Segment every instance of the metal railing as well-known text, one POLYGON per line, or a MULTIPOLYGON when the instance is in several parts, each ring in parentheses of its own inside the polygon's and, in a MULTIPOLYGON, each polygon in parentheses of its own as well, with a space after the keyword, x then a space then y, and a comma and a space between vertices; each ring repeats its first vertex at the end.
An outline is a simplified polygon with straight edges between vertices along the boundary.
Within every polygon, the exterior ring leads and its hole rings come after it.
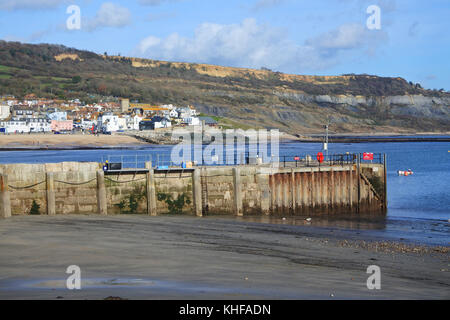
POLYGON ((146 162, 151 162, 153 168, 165 169, 176 168, 187 167, 186 164, 191 161, 192 165, 215 166, 250 165, 276 165, 280 167, 312 167, 325 166, 348 165, 357 164, 358 159, 360 163, 367 163, 384 164, 384 154, 376 152, 370 160, 366 160, 362 153, 331 154, 327 155, 323 155, 323 161, 319 162, 316 155, 306 154, 281 155, 272 157, 261 155, 262 156, 247 153, 243 153, 235 154, 230 157, 224 155, 215 159, 207 159, 203 158, 201 162, 197 162, 190 160, 184 161, 181 163, 172 161, 171 155, 167 153, 163 154, 131 155, 109 155, 102 158, 102 163, 106 162, 119 164, 122 169, 144 169, 146 166, 146 162))

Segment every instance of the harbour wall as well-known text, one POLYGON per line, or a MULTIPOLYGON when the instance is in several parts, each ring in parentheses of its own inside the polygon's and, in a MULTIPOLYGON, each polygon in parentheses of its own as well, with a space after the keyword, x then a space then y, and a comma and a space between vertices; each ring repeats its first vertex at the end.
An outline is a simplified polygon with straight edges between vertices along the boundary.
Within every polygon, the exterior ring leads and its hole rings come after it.
POLYGON ((148 162, 146 170, 126 171, 118 173, 105 173, 99 163, 66 162, 51 164, 14 164, 0 165, 0 217, 30 214, 33 203, 38 205, 40 214, 54 215, 59 214, 100 214, 107 215, 125 213, 137 213, 155 215, 173 212, 169 205, 177 200, 183 200, 184 205, 180 205, 183 213, 200 216, 207 215, 317 215, 349 213, 378 213, 382 214, 386 212, 386 183, 385 167, 381 164, 351 164, 327 166, 275 167, 260 165, 222 166, 208 166, 174 170, 156 170, 148 162))

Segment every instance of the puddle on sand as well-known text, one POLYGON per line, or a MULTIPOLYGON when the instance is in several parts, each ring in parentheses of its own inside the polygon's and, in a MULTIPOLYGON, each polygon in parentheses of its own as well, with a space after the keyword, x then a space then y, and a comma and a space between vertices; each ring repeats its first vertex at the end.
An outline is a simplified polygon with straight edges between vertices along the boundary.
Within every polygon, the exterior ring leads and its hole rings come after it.
MULTIPOLYGON (((188 292, 192 292, 238 294, 256 294, 254 293, 265 294, 262 292, 247 288, 229 288, 217 286, 209 286, 204 284, 200 284, 184 282, 178 282, 132 278, 90 278, 81 280, 81 289, 110 289, 114 288, 133 289, 148 289, 165 291, 188 292)), ((39 280, 12 280, 4 282, 0 285, 0 290, 6 290, 10 289, 27 291, 44 290, 56 290, 67 289, 66 284, 66 279, 41 279, 39 280)))
MULTIPOLYGON (((280 295, 276 288, 259 288, 249 284, 233 286, 223 286, 220 284, 213 284, 171 281, 166 281, 146 279, 128 278, 90 278, 81 280, 81 289, 86 290, 123 289, 126 293, 135 292, 145 292, 149 290, 163 294, 187 294, 190 296, 193 294, 215 294, 224 295, 230 297, 250 297, 271 298, 280 295)), ((0 292, 12 290, 16 292, 33 292, 37 293, 50 290, 67 290, 65 279, 44 279, 24 280, 14 279, 16 280, 0 281, 0 292)), ((304 299, 308 295, 302 294, 296 290, 285 294, 287 298, 295 299, 300 297, 304 299)))

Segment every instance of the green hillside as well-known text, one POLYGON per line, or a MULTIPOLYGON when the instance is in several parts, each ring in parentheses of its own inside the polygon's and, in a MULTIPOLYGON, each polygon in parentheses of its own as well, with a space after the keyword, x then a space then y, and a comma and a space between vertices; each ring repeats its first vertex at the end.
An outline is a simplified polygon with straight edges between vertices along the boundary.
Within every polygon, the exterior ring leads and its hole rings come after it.
POLYGON ((425 90, 418 84, 414 84, 401 78, 389 78, 366 75, 350 75, 326 77, 291 75, 266 70, 243 69, 197 64, 168 62, 104 55, 48 44, 34 45, 0 41, 0 94, 12 94, 19 97, 32 93, 44 97, 55 97, 65 99, 79 98, 87 102, 93 102, 103 97, 123 97, 154 104, 171 103, 181 105, 195 105, 201 112, 258 127, 275 128, 294 133, 319 131, 327 116, 333 121, 332 130, 338 132, 382 130, 387 131, 446 131, 450 126, 450 94, 445 92, 425 90))

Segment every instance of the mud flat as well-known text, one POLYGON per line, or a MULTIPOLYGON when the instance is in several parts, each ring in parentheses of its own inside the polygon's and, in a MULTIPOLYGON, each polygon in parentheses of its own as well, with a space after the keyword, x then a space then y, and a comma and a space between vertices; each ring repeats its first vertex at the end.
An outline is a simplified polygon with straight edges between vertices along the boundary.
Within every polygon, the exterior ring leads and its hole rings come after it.
POLYGON ((129 299, 353 299, 450 299, 449 246, 428 247, 382 240, 360 230, 346 230, 309 226, 291 226, 252 222, 212 217, 162 216, 154 217, 134 215, 108 216, 17 216, 0 221, 0 299, 103 299, 111 296, 129 299), (68 276, 65 272, 70 264, 81 267, 81 290, 66 290, 65 285, 68 276), (370 264, 381 267, 381 290, 368 290, 366 269, 370 264))

